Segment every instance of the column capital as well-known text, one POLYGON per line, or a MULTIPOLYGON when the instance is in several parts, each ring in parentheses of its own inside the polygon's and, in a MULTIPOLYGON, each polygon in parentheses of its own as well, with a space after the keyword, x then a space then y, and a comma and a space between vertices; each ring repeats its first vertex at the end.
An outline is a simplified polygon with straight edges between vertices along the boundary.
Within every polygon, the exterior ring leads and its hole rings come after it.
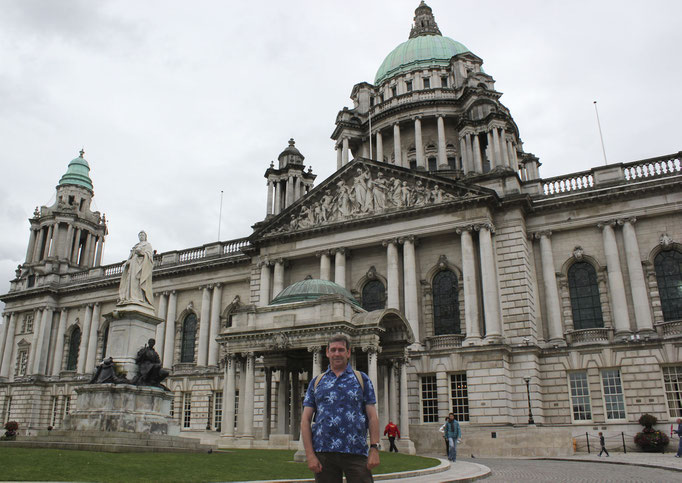
POLYGON ((617 221, 618 225, 622 226, 629 222, 630 225, 634 225, 636 223, 637 219, 636 217, 632 216, 633 217, 629 217, 618 219, 617 221))
POLYGON ((282 257, 279 257, 270 262, 272 263, 270 264, 279 264, 283 266, 287 264, 287 259, 286 259, 282 257))
POLYGON ((414 243, 412 244, 416 244, 417 240, 417 237, 414 235, 407 235, 399 238, 398 239, 398 243, 403 244, 408 241, 414 243))
POLYGON ((255 355, 256 354, 252 351, 248 351, 250 352, 242 352, 241 355, 244 358, 248 360, 249 359, 253 359, 255 355))
POLYGON ((543 237, 550 238, 552 235, 552 231, 550 230, 542 230, 544 231, 540 231, 533 233, 533 235, 535 239, 539 239, 543 237))
POLYGON ((423 116, 421 115, 417 115, 412 117, 412 120, 416 121, 420 121, 421 120, 423 116))
POLYGON ((222 287, 222 283, 218 282, 219 283, 214 283, 213 286, 215 288, 220 288, 222 287))
POLYGON ((474 225, 474 230, 476 231, 480 231, 484 229, 488 230, 491 234, 495 232, 495 228, 493 224, 491 223, 480 223, 474 225))
POLYGON ((399 239, 397 238, 392 238, 390 239, 384 240, 382 241, 382 245, 383 247, 387 247, 389 244, 398 245, 399 243, 399 239))
POLYGON ((315 255, 317 258, 321 258, 323 255, 327 255, 328 257, 331 253, 331 250, 322 250, 316 252, 315 255))
POLYGON ((381 347, 375 344, 366 344, 362 346, 361 347, 362 351, 367 353, 370 354, 377 354, 381 352, 382 351, 381 347))
POLYGON ((257 265, 258 268, 267 267, 271 265, 271 261, 268 259, 264 259, 260 261, 259 261, 257 265))
POLYGON ((470 232, 474 231, 474 225, 466 225, 462 226, 455 228, 455 232, 459 235, 460 235, 464 232, 470 232))
POLYGON ((619 222, 615 219, 610 219, 612 220, 607 220, 599 223, 598 222, 597 227, 602 230, 608 226, 609 227, 614 228, 618 223, 619 222))
POLYGON ((344 255, 349 253, 349 251, 347 248, 343 247, 340 247, 333 249, 334 254, 335 253, 339 253, 344 254, 344 255))
POLYGON ((311 345, 313 346, 308 346, 307 349, 308 352, 313 353, 321 351, 323 348, 323 346, 315 345, 311 345))

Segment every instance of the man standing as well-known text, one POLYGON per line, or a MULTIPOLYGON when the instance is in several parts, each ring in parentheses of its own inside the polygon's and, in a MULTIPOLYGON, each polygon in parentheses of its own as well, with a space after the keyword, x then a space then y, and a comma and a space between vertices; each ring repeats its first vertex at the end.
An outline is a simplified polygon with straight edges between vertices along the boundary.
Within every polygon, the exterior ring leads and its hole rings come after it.
POLYGON ((448 441, 449 447, 448 455, 448 459, 452 462, 456 461, 457 448, 457 444, 460 440, 461 436, 461 431, 459 423, 455 419, 454 413, 449 413, 449 419, 445 426, 445 436, 448 441))
POLYGON ((400 433, 398 427, 391 420, 386 426, 384 431, 384 435, 388 435, 388 437, 390 444, 389 452, 394 451, 399 452, 395 444, 396 435, 399 440, 400 438, 400 433))
POLYGON ((331 337, 326 350, 326 354, 330 362, 329 369, 316 377, 310 382, 305 398, 301 424, 301 433, 306 454, 308 467, 314 472, 316 481, 326 483, 341 483, 345 474, 348 481, 357 482, 374 482, 371 469, 379 465, 380 461, 378 449, 379 431, 375 392, 368 376, 361 372, 353 370, 349 363, 351 351, 349 338, 342 334, 331 337), (367 431, 369 427, 370 443, 369 451, 367 444, 367 431))
POLYGON ((677 419, 677 429, 674 431, 677 433, 677 437, 681 439, 677 446, 677 453, 674 458, 682 458, 682 419, 678 418, 677 419))

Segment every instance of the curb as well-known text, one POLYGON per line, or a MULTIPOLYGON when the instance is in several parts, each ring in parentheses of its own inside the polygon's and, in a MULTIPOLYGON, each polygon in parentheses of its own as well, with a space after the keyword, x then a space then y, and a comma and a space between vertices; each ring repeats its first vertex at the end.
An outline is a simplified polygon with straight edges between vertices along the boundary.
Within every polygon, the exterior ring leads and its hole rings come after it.
POLYGON ((544 457, 546 458, 530 458, 528 459, 540 460, 544 460, 565 461, 597 463, 606 464, 615 464, 629 466, 635 466, 669 470, 678 472, 682 472, 682 468, 671 466, 667 466, 660 464, 637 462, 630 462, 615 460, 603 459, 605 460, 598 460, 579 458, 544 457))

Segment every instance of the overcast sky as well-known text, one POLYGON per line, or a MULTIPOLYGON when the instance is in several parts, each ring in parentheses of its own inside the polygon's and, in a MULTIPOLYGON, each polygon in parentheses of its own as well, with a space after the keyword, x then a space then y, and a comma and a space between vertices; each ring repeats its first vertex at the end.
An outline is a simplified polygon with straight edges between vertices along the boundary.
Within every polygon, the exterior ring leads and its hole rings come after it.
MULTIPOLYGON (((336 156, 330 139, 337 111, 352 104, 349 97, 353 84, 372 80, 386 54, 407 39, 418 0, 269 1, 180 1, 0 0, 0 151, 3 181, 0 185, 0 293, 6 293, 17 264, 24 262, 30 217, 36 205, 51 205, 57 184, 70 162, 84 146, 95 191, 94 206, 110 220, 103 264, 123 261, 142 228, 158 252, 199 246, 217 239, 221 189, 225 191, 221 240, 250 235, 252 224, 265 216, 266 184, 262 174, 293 137, 321 182, 336 169, 336 156)), ((680 151, 682 101, 680 49, 682 45, 682 1, 570 1, 525 0, 474 1, 430 0, 441 33, 463 43, 482 60, 519 127, 525 150, 540 157, 542 177, 571 173, 603 164, 593 102, 597 99, 608 162, 626 162, 680 151)))

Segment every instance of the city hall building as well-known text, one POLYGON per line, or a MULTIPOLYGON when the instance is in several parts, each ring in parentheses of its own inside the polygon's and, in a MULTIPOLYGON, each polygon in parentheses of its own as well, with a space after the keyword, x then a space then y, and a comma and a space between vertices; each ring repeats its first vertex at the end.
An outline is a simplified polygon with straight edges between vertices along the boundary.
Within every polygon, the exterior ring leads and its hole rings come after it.
MULTIPOLYGON (((335 141, 337 172, 318 181, 292 139, 265 173, 263 217, 246 237, 155 254, 153 275, 156 315, 164 321, 156 327, 157 350, 170 375, 165 383, 174 394, 172 414, 183 434, 229 447, 297 448, 303 395, 311 378, 326 368, 325 343, 332 334, 343 332, 353 340, 353 366, 368 373, 376 388, 381 427, 391 420, 400 426, 403 450, 442 451, 439 426, 450 411, 462 423, 465 447, 477 454, 557 454, 572 450, 570 437, 594 430, 635 433, 639 416, 649 412, 663 422, 682 416, 682 179, 679 153, 627 163, 612 164, 553 178, 541 178, 539 158, 524 151, 519 130, 481 59, 464 45, 441 34, 431 9, 422 2, 417 8, 409 38, 387 55, 372 83, 360 82, 351 88, 352 107, 339 110, 331 137, 335 141)), ((23 432, 58 426, 76 403, 75 388, 88 382, 107 351, 109 313, 115 309, 123 262, 105 266, 100 264, 107 220, 90 208, 95 189, 82 151, 58 182, 55 204, 38 208, 29 221, 26 257, 1 300, 6 304, 0 331, 0 418, 18 421, 23 432)))

